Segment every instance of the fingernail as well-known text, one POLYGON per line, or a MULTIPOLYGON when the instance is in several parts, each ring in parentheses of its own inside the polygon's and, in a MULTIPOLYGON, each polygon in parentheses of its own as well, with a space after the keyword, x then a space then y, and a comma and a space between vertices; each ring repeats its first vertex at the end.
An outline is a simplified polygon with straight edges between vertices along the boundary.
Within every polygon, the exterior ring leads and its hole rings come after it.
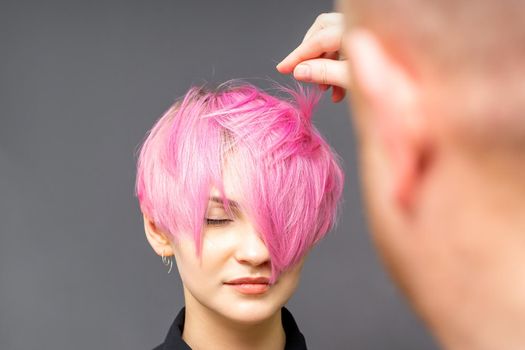
POLYGON ((286 69, 286 66, 283 65, 283 60, 276 65, 276 68, 280 73, 287 74, 292 72, 288 70, 291 68, 286 69))
POLYGON ((311 79, 311 70, 308 64, 299 64, 294 70, 294 76, 298 79, 308 81, 312 80, 311 79))

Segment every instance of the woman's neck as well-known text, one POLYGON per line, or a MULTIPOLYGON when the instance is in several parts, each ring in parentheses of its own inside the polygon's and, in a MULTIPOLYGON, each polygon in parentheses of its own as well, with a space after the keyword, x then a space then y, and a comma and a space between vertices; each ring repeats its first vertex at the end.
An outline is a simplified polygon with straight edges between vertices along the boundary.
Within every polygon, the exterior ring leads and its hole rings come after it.
POLYGON ((184 327, 182 336, 184 341, 194 350, 206 350, 210 349, 217 350, 233 350, 250 349, 257 350, 261 349, 270 350, 284 350, 286 339, 281 318, 281 309, 269 318, 261 322, 257 323, 244 324, 230 320, 201 304, 196 300, 185 290, 185 297, 186 307, 184 327))

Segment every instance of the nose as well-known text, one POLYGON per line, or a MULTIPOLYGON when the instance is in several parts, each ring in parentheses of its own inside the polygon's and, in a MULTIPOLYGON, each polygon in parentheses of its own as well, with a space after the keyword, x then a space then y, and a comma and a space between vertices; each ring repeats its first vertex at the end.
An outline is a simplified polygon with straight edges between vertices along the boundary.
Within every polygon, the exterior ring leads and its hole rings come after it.
POLYGON ((259 266, 269 262, 270 257, 268 249, 258 233, 252 225, 246 225, 246 228, 240 232, 240 236, 238 242, 235 253, 235 258, 239 263, 252 265, 253 266, 259 266))

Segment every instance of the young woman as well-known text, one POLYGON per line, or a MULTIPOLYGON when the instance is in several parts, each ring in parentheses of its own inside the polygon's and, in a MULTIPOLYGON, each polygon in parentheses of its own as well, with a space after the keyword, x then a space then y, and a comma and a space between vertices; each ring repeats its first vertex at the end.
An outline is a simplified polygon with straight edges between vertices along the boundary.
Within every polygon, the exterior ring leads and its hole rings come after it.
POLYGON ((170 266, 174 257, 184 288, 185 307, 179 312, 164 342, 155 349, 229 349, 306 349, 306 343, 291 314, 284 306, 296 289, 305 256, 333 225, 343 186, 343 174, 334 154, 311 123, 312 111, 320 95, 303 90, 284 89, 290 98, 273 97, 248 83, 227 84, 217 89, 193 88, 161 117, 149 133, 141 149, 138 164, 136 191, 144 218, 146 236, 154 251, 170 266))

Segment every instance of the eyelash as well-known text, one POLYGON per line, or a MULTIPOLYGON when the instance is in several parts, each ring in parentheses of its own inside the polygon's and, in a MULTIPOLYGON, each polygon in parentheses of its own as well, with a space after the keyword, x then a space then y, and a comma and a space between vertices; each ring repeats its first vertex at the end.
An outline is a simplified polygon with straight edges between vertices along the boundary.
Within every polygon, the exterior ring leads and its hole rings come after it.
POLYGON ((224 225, 234 220, 228 219, 211 219, 207 218, 206 221, 207 225, 224 225))

